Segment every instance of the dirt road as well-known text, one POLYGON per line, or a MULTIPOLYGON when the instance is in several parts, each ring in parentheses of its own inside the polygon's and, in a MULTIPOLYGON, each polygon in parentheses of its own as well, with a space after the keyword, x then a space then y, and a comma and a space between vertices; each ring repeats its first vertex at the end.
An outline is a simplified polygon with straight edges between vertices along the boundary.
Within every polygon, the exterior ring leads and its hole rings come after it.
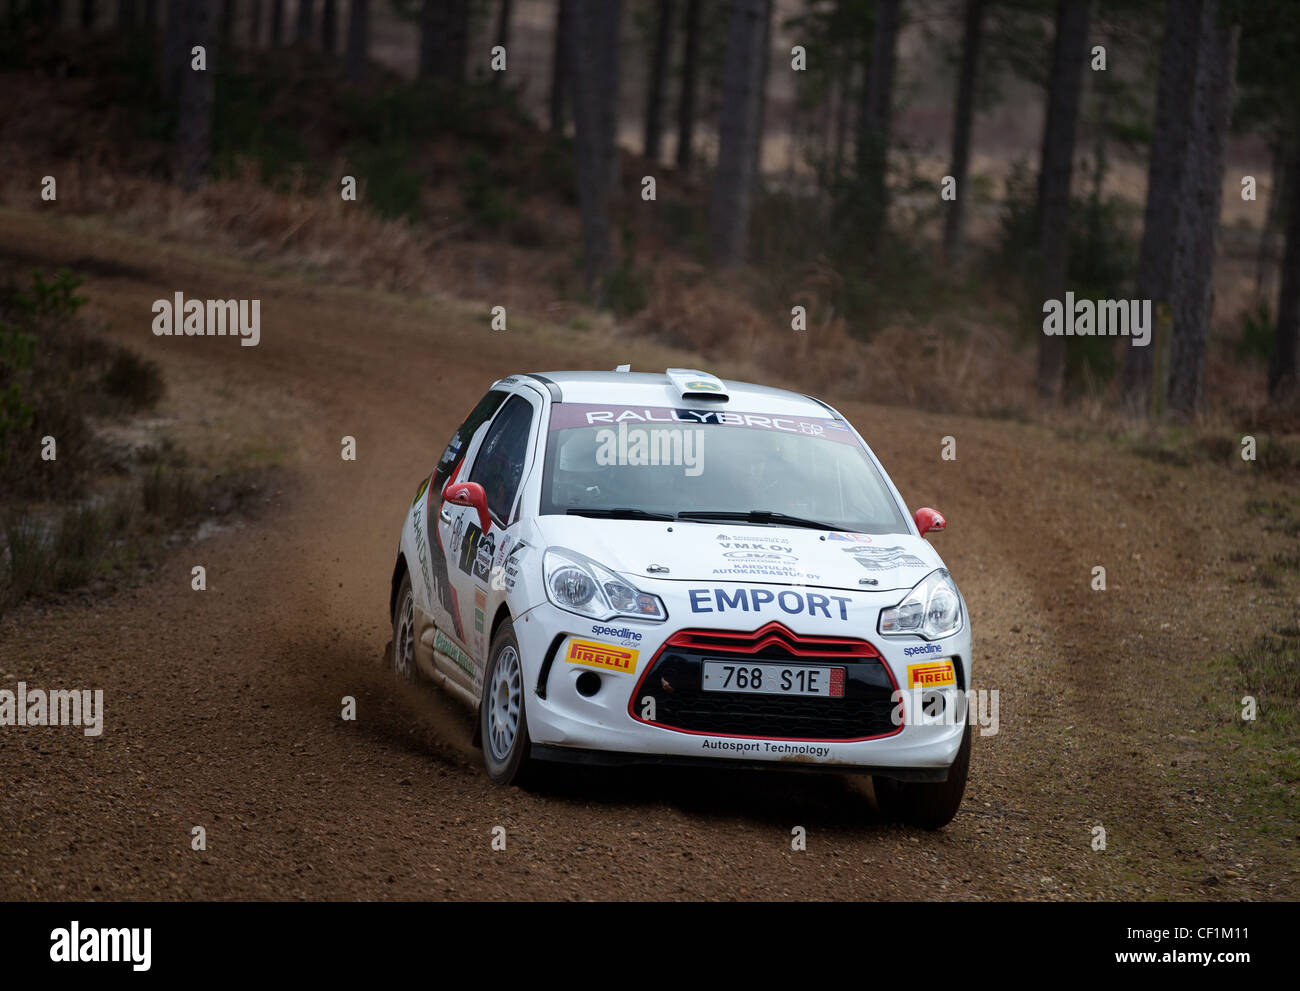
MULTIPOLYGON (((952 826, 934 835, 882 823, 866 783, 837 776, 635 770, 564 772, 532 791, 491 786, 469 746, 470 717, 433 691, 401 691, 380 664, 395 540, 406 504, 463 414, 494 378, 518 370, 693 365, 691 355, 593 329, 573 331, 512 312, 507 332, 489 330, 490 300, 409 299, 333 288, 74 222, 0 211, 0 242, 47 267, 70 263, 91 274, 85 292, 114 337, 162 363, 171 390, 161 409, 178 441, 213 465, 268 450, 286 463, 286 482, 260 522, 180 547, 147 583, 82 608, 19 611, 0 624, 0 686, 103 688, 105 732, 94 740, 73 729, 0 729, 0 898, 209 899, 619 898, 1052 899, 1300 897, 1295 821, 1231 788, 1233 752, 1216 742, 1214 704, 1233 687, 1215 677, 1212 659, 1295 602, 1295 587, 1265 592, 1245 579, 1251 564, 1229 555, 1270 541, 1242 513, 1247 498, 1282 498, 1283 486, 1218 466, 1169 467, 1135 457, 1103 439, 1073 440, 1041 426, 930 415, 830 395, 874 445, 911 506, 932 505, 947 513, 951 530, 935 539, 970 603, 975 640, 975 686, 1000 690, 1000 732, 976 741, 966 803, 952 826), (261 345, 244 349, 231 339, 157 339, 150 334, 151 302, 180 291, 194 298, 261 298, 261 345), (207 568, 208 591, 191 591, 190 568, 207 568), (357 462, 340 460, 342 436, 357 438, 357 462), (1107 567, 1107 591, 1090 589, 1093 566, 1107 567), (357 699, 357 721, 340 719, 342 697, 357 699), (957 460, 940 459, 942 437, 956 437, 957 460), (807 829, 807 851, 791 851, 793 827, 807 829), (192 827, 205 827, 207 851, 191 850, 192 827), (506 827, 506 850, 492 850, 492 827, 506 827), (1105 828, 1106 849, 1094 849, 1094 827, 1105 828)), ((711 371, 744 376, 743 360, 711 371)))

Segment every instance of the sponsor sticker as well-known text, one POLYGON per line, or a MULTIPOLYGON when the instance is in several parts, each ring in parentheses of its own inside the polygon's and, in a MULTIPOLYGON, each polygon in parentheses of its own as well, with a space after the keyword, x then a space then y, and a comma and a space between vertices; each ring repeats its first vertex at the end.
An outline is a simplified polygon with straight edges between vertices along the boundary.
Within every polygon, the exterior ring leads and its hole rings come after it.
POLYGON ((550 426, 551 431, 598 425, 617 425, 622 423, 671 424, 699 425, 707 424, 773 431, 817 437, 858 446, 855 438, 845 430, 835 429, 828 433, 827 428, 833 421, 823 418, 766 415, 725 410, 698 410, 662 407, 634 407, 573 403, 560 403, 552 407, 550 426))
POLYGON ((491 563, 496 547, 496 538, 494 534, 484 534, 477 525, 471 523, 467 525, 457 553, 457 565, 460 570, 479 580, 487 582, 491 563))
POLYGON ((945 647, 937 643, 932 643, 919 646, 909 647, 904 648, 904 654, 909 657, 914 656, 941 653, 945 652, 945 647))
POLYGON ((455 664, 469 675, 474 678, 476 685, 478 680, 473 662, 468 655, 439 630, 435 635, 434 650, 450 658, 455 664))
POLYGON ((706 751, 726 751, 736 753, 759 753, 771 755, 792 755, 809 756, 815 758, 829 758, 832 752, 830 747, 806 744, 735 739, 715 739, 705 738, 702 742, 702 749, 706 751))
POLYGON ((629 643, 639 643, 644 635, 627 627, 614 627, 602 625, 592 625, 591 633, 598 636, 608 636, 629 643))
POLYGON ((843 549, 845 553, 852 555, 861 566, 869 570, 889 570, 902 567, 924 567, 925 563, 922 559, 906 552, 902 547, 876 547, 854 546, 843 549))
POLYGON ((421 501, 427 489, 432 476, 429 476, 423 480, 412 502, 412 508, 421 501))
POLYGON ((635 673, 639 650, 604 643, 576 639, 570 642, 565 658, 567 662, 594 667, 603 668, 626 673, 635 673))
POLYGON ((950 686, 955 686, 955 673, 951 660, 936 661, 913 665, 908 665, 907 670, 908 688, 932 688, 950 686))
POLYGON ((844 621, 848 619, 848 605, 852 600, 847 596, 790 590, 777 592, 760 588, 715 588, 688 588, 687 593, 691 611, 695 613, 722 613, 730 611, 758 612, 771 611, 766 607, 773 606, 790 615, 804 615, 844 621))

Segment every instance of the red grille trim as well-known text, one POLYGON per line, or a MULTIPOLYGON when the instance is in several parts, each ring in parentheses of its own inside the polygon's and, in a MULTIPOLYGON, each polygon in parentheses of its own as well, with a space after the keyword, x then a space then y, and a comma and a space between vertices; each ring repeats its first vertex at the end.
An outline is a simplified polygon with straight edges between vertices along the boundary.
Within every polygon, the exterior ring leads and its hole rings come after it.
POLYGON ((672 635, 663 645, 703 651, 751 655, 772 645, 782 647, 796 657, 829 658, 867 658, 882 659, 880 654, 872 644, 862 639, 803 635, 794 633, 778 621, 772 621, 752 633, 706 630, 682 630, 672 635))

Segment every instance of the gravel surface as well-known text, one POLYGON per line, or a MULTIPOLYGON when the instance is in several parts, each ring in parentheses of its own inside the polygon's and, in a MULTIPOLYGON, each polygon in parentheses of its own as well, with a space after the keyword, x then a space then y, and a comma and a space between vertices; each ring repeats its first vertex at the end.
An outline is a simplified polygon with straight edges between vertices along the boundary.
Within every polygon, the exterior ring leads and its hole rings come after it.
MULTIPOLYGON (((976 687, 1000 690, 1000 732, 975 740, 966 804, 948 829, 928 834, 881 821, 867 780, 836 775, 668 769, 557 769, 529 790, 493 787, 480 768, 469 715, 431 688, 398 686, 383 666, 389 576, 404 508, 455 426, 492 379, 516 371, 632 364, 639 369, 698 363, 688 354, 601 330, 568 331, 512 314, 507 333, 489 330, 490 300, 463 301, 349 292, 73 222, 0 210, 0 238, 43 264, 105 265, 84 290, 115 338, 162 362, 170 388, 161 410, 177 440, 210 467, 271 451, 284 460, 287 480, 257 522, 178 547, 155 575, 103 599, 16 612, 0 623, 0 686, 103 688, 107 715, 98 739, 67 728, 0 728, 0 899, 1294 899, 1300 896, 1295 815, 1266 823, 1235 782, 1232 751, 1212 742, 1211 694, 1232 691, 1210 675, 1212 658, 1296 607, 1296 586, 1267 590, 1249 582, 1250 563, 1228 557, 1243 546, 1268 555, 1273 540, 1243 513, 1246 499, 1282 497, 1285 486, 1220 466, 1172 467, 1137 458, 1107 441, 1019 423, 924 414, 829 394, 875 447, 911 506, 935 505, 951 524, 935 541, 967 597, 973 619, 976 687), (149 331, 151 301, 179 291, 196 298, 260 297, 262 344, 242 349, 234 339, 156 339, 149 331), (339 459, 342 436, 357 437, 358 461, 339 459), (190 590, 193 565, 207 568, 208 591, 190 590), (1089 588, 1096 564, 1107 567, 1107 592, 1089 588), (957 461, 940 460, 943 436, 957 438, 957 461), (340 719, 343 696, 356 698, 357 721, 340 719), (190 849, 193 827, 205 828, 207 850, 190 849), (794 827, 806 829, 807 850, 791 850, 794 827), (1093 850, 1094 826, 1106 829, 1106 850, 1093 850), (506 849, 492 849, 496 826, 505 827, 506 849)), ((744 359, 709 370, 746 378, 744 359)))

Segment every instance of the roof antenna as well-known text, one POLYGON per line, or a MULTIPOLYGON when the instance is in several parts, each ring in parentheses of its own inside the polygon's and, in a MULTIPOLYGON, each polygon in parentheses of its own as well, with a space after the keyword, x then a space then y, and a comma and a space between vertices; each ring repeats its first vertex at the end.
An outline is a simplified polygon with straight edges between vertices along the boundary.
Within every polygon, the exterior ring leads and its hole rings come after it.
POLYGON ((620 372, 625 373, 630 372, 631 364, 620 364, 613 370, 616 372, 620 372))

